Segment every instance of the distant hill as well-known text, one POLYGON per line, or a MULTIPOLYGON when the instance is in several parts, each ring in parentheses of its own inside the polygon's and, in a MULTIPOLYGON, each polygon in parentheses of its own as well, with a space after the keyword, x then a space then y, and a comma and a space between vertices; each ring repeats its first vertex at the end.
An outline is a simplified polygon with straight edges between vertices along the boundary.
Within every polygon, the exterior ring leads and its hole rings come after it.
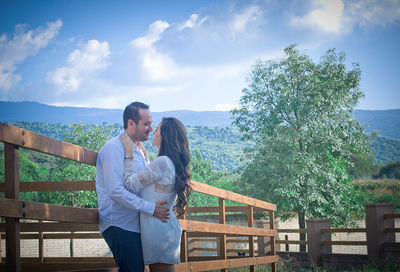
MULTIPOLYGON (((109 124, 122 123, 122 109, 108 109, 90 108, 68 107, 61 107, 51 106, 34 102, 0 102, 0 122, 17 122, 21 121, 30 122, 59 123, 68 124, 69 122, 76 123, 82 122, 86 124, 101 124, 104 122, 109 124)), ((396 139, 400 139, 400 109, 395 109, 391 110, 355 110, 354 115, 356 120, 360 121, 366 128, 366 132, 378 131, 380 136, 396 139)), ((158 123, 162 117, 175 117, 181 120, 187 126, 224 127, 230 127, 232 122, 231 115, 229 112, 217 111, 202 111, 176 110, 178 111, 152 112, 154 121, 154 125, 158 123)))
MULTIPOLYGON (((243 158, 243 149, 252 145, 252 143, 243 143, 240 139, 240 133, 235 129, 230 127, 222 128, 213 128, 201 126, 186 126, 191 150, 199 149, 203 158, 211 162, 215 170, 230 171, 236 170, 244 163, 240 160, 243 158)), ((373 153, 375 157, 375 163, 382 164, 400 160, 400 140, 391 139, 382 137, 378 137, 372 142, 373 153)), ((35 132, 56 139, 63 140, 65 136, 72 134, 72 126, 59 123, 53 124, 34 122, 18 122, 9 124, 35 132)), ((117 135, 122 128, 122 124, 116 124, 112 125, 104 124, 102 126, 112 131, 112 135, 117 135)), ((151 146, 152 138, 151 134, 149 141, 145 142, 146 149, 156 154, 156 149, 151 146)), ((84 125, 84 129, 88 128, 92 125, 84 125)), ((0 156, 2 146, 0 143, 0 156)))
POLYGON ((400 109, 395 109, 391 110, 356 110, 354 113, 355 119, 359 121, 365 128, 368 133, 375 131, 379 131, 379 136, 382 136, 396 139, 400 139, 400 109))
MULTIPOLYGON (((240 134, 237 129, 227 127, 223 128, 215 127, 214 128, 201 126, 186 126, 190 149, 193 153, 195 149, 199 149, 203 159, 210 161, 215 170, 224 171, 233 171, 238 169, 242 164, 241 160, 244 148, 249 147, 252 143, 243 143, 240 139, 240 134)), ((73 127, 70 125, 59 123, 25 122, 10 122, 7 124, 35 132, 55 139, 62 140, 67 136, 72 135, 73 127)), ((122 124, 101 124, 100 126, 111 131, 112 136, 117 135, 123 129, 122 124)), ((156 154, 157 150, 151 144, 154 136, 150 134, 149 140, 143 143, 147 150, 156 154)), ((94 125, 83 125, 84 131, 91 128, 94 125)), ((2 143, 0 143, 0 158, 2 154, 2 143)))
MULTIPOLYGON (((109 124, 122 123, 122 109, 105 109, 93 108, 71 107, 65 107, 51 106, 34 102, 0 102, 0 122, 33 122, 56 123, 61 123, 66 124, 70 123, 101 124, 104 122, 109 124)), ((185 125, 196 126, 219 127, 231 127, 231 116, 229 112, 217 111, 207 111, 199 112, 187 110, 176 110, 178 111, 152 112, 154 124, 159 123, 163 117, 175 117, 182 121, 185 125)))
POLYGON ((400 160, 400 140, 393 139, 384 137, 378 137, 373 140, 373 141, 371 145, 375 159, 375 163, 379 164, 383 164, 400 160))

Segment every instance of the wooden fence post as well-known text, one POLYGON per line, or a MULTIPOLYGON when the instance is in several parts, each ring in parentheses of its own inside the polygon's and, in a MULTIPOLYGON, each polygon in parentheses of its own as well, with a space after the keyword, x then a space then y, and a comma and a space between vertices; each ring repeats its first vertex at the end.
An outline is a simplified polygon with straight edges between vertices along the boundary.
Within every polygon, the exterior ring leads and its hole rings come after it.
MULTIPOLYGON (((41 231, 39 231, 39 235, 38 239, 39 245, 39 262, 42 263, 44 262, 44 243, 43 239, 44 237, 44 233, 41 231)), ((40 223, 44 221, 43 220, 39 220, 40 223)))
MULTIPOLYGON (((19 199, 19 147, 11 144, 5 143, 4 145, 5 167, 5 198, 14 199, 19 199)), ((7 271, 14 271, 18 272, 21 271, 20 256, 20 224, 19 219, 11 218, 6 218, 6 261, 7 271)))
MULTIPOLYGON (((255 255, 254 240, 254 236, 249 236, 249 257, 254 257, 255 255)), ((254 210, 253 206, 248 206, 248 227, 253 227, 253 210, 254 210)), ((255 270, 255 266, 253 265, 251 266, 250 267, 250 272, 254 272, 255 270)))
POLYGON ((322 262, 322 254, 328 254, 332 253, 332 246, 323 246, 323 241, 331 241, 331 233, 323 233, 322 230, 325 229, 330 229, 331 223, 331 219, 306 219, 307 239, 308 255, 308 259, 312 267, 313 266, 321 266, 322 262))
MULTIPOLYGON (((289 243, 285 244, 285 251, 288 252, 289 252, 289 244, 287 244, 289 243)), ((285 235, 285 241, 288 241, 288 235, 285 235)))
MULTIPOLYGON (((221 236, 220 234, 219 245, 219 254, 221 258, 222 259, 226 260, 227 259, 226 240, 226 236, 227 235, 223 234, 221 236)), ((225 208, 225 201, 223 198, 219 198, 219 207, 218 205, 219 211, 219 224, 224 224, 226 223, 225 208)), ((219 270, 222 272, 226 272, 228 270, 224 269, 219 270)))
MULTIPOLYGON (((258 256, 262 256, 271 255, 271 238, 269 237, 258 236, 257 238, 258 250, 258 256)), ((270 229, 270 221, 266 220, 256 220, 255 223, 257 228, 261 228, 270 229)))
MULTIPOLYGON (((181 247, 180 254, 181 262, 188 262, 188 243, 187 232, 183 230, 182 232, 181 241, 181 247)), ((186 220, 186 214, 187 210, 185 208, 185 212, 181 217, 181 219, 186 220)))
POLYGON ((369 204, 365 205, 366 209, 366 224, 367 244, 368 260, 371 262, 376 262, 383 259, 382 252, 383 254, 383 246, 385 242, 395 242, 395 233, 386 233, 384 228, 394 228, 395 224, 394 219, 390 219, 384 220, 384 215, 394 213, 394 203, 378 203, 376 204, 369 204))
MULTIPOLYGON (((271 230, 276 229, 275 226, 275 220, 274 213, 275 212, 271 211, 269 213, 269 218, 270 228, 271 230)), ((271 255, 276 255, 276 248, 275 241, 275 237, 271 237, 270 239, 271 255)), ((276 272, 277 270, 276 263, 271 263, 271 272, 276 272)))
MULTIPOLYGON (((2 263, 2 255, 1 252, 2 254, 1 248, 2 240, 2 236, 1 238, 2 233, 0 231, 0 263, 2 263)), ((0 222, 1 224, 1 219, 0 222)))

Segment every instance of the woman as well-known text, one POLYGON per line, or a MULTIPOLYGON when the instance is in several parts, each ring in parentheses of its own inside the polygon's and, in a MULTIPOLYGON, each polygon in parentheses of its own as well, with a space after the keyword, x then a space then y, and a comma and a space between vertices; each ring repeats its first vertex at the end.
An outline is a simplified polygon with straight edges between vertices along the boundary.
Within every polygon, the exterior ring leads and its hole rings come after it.
MULTIPOLYGON (((182 215, 191 189, 189 185, 191 174, 189 167, 190 156, 186 131, 182 123, 175 118, 163 118, 154 133, 153 145, 159 150, 158 157, 139 173, 133 173, 133 166, 130 160, 125 160, 124 182, 127 189, 133 192, 141 192, 142 198, 155 203, 160 200, 167 200, 171 216, 167 223, 165 223, 155 217, 141 213, 140 218, 141 235, 144 263, 147 264, 152 272, 163 271, 174 271, 174 264, 180 263, 180 253, 181 227, 173 211, 174 207, 178 215, 182 215)), ((124 133, 120 138, 125 149, 126 157, 132 157, 133 153, 133 141, 124 133)))

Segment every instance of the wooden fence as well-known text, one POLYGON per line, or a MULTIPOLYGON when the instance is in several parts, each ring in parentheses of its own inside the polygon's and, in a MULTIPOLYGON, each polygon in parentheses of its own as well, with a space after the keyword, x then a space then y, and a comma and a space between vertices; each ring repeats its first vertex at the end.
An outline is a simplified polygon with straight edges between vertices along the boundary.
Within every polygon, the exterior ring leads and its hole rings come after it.
MULTIPOLYGON (((400 262, 400 237, 396 238, 395 234, 400 232, 399 226, 396 227, 395 219, 400 219, 400 213, 394 213, 394 204, 390 203, 366 204, 366 226, 362 228, 331 228, 331 220, 326 218, 314 219, 310 219, 306 220, 306 229, 277 229, 279 234, 285 234, 285 239, 276 239, 275 244, 285 244, 285 250, 281 252, 277 246, 277 254, 282 256, 282 262, 287 266, 291 262, 296 263, 298 267, 307 267, 318 266, 333 269, 348 268, 352 266, 359 267, 368 262, 374 263, 382 260, 400 262), (361 237, 355 237, 351 240, 345 239, 338 237, 334 240, 332 236, 341 233, 347 234, 362 233, 361 237), (306 245, 307 252, 289 251, 289 245, 306 245), (301 233, 306 234, 306 240, 289 240, 287 234, 294 234, 300 234, 301 233), (352 251, 347 247, 363 247, 362 254, 352 251), (345 252, 341 252, 337 247, 336 253, 332 253, 333 246, 345 246, 345 252)), ((250 254, 248 241, 232 237, 227 238, 228 249, 228 253, 232 254, 250 254)), ((191 250, 199 252, 210 252, 215 253, 218 249, 215 245, 216 240, 212 238, 195 238, 190 241, 196 245, 191 250), (198 246, 200 242, 209 242, 208 246, 198 246)), ((263 237, 257 237, 254 242, 259 245, 256 251, 259 255, 265 254, 265 242, 263 237)))
MULTIPOLYGON (((280 252, 277 248, 277 254, 283 257, 282 261, 297 263, 298 266, 307 267, 317 266, 329 269, 347 269, 361 266, 368 263, 378 263, 383 261, 396 262, 400 262, 400 231, 399 220, 396 225, 395 219, 400 219, 400 213, 394 213, 394 204, 388 203, 366 204, 366 212, 365 227, 361 228, 331 228, 331 220, 326 218, 314 219, 310 219, 306 220, 306 229, 277 229, 279 234, 302 233, 306 234, 306 240, 302 241, 293 239, 289 240, 287 234, 284 239, 276 239, 276 244, 285 244, 285 250, 280 252), (341 233, 347 234, 362 233, 361 237, 354 237, 350 240, 342 237, 338 237, 334 240, 332 236, 341 233), (302 244, 307 246, 307 252, 289 251, 289 245, 298 245, 302 244), (363 247, 362 253, 357 253, 354 247, 363 247), (336 248, 336 253, 333 253, 333 246, 344 246, 340 248, 336 248), (353 246, 353 250, 348 248, 353 246)), ((235 242, 243 244, 245 241, 228 240, 228 242, 235 242)), ((259 247, 258 254, 263 254, 262 249, 260 252, 260 243, 258 243, 259 247)), ((244 248, 241 252, 247 252, 244 248)), ((263 239, 261 236, 256 239, 263 239)))
MULTIPOLYGON (((0 271, 42 271, 73 270, 109 268, 115 270, 114 260, 110 257, 44 257, 44 239, 72 239, 85 238, 96 239, 103 238, 97 233, 90 233, 98 230, 98 214, 97 209, 88 209, 54 205, 45 203, 29 202, 19 200, 19 192, 46 191, 66 191, 95 190, 95 181, 20 182, 19 175, 19 147, 25 148, 86 164, 95 166, 98 153, 69 143, 60 141, 16 127, 0 123, 0 142, 4 142, 5 182, 0 184, 0 192, 4 192, 5 198, 0 198, 0 217, 5 217, 5 223, 0 223, 0 231, 6 234, 0 236, 0 244, 5 237, 6 245, 6 257, 0 256, 0 271), (39 247, 39 258, 21 258, 20 245, 21 239, 37 239, 39 247), (28 219, 39 220, 39 222, 21 222, 21 219, 28 219), (72 233, 77 231, 86 233, 72 233)), ((275 239, 278 234, 273 222, 276 205, 200 183, 195 181, 191 181, 192 191, 213 196, 218 198, 219 207, 207 208, 219 213, 219 224, 194 221, 183 218, 179 220, 183 230, 181 248, 181 264, 175 266, 176 271, 203 271, 219 269, 224 272, 228 268, 248 266, 253 272, 256 265, 271 264, 271 271, 276 271, 276 264, 278 260, 275 248, 275 239), (219 240, 218 257, 191 257, 188 253, 188 236, 214 236, 219 240), (249 244, 249 256, 227 256, 227 236, 247 236, 249 244), (248 227, 227 225, 225 221, 226 212, 246 212, 248 216, 248 227), (271 244, 271 249, 268 256, 256 256, 254 248, 254 236, 269 237, 271 244), (269 217, 271 223, 268 229, 254 227, 253 214, 255 210, 265 212, 269 217), (225 200, 237 202, 246 205, 237 207, 225 207, 225 200)), ((190 211, 199 211, 205 208, 189 207, 190 211)))

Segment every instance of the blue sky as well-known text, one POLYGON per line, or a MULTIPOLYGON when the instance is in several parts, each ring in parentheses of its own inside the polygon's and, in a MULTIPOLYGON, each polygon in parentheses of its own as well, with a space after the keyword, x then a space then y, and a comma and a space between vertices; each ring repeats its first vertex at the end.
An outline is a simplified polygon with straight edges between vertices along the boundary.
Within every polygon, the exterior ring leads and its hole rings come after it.
POLYGON ((304 1, 297 0, 231 1, 206 0, 192 1, 81 1, 73 0, 43 1, 1 0, 0 5, 0 101, 34 101, 53 105, 107 108, 122 108, 128 103, 138 100, 150 104, 152 111, 181 110, 228 110, 237 105, 252 65, 258 60, 279 59, 285 47, 295 43, 316 61, 331 47, 346 53, 348 66, 353 62, 360 63, 362 74, 361 87, 365 94, 359 105, 358 109, 389 109, 400 108, 400 0, 326 0, 304 1))

